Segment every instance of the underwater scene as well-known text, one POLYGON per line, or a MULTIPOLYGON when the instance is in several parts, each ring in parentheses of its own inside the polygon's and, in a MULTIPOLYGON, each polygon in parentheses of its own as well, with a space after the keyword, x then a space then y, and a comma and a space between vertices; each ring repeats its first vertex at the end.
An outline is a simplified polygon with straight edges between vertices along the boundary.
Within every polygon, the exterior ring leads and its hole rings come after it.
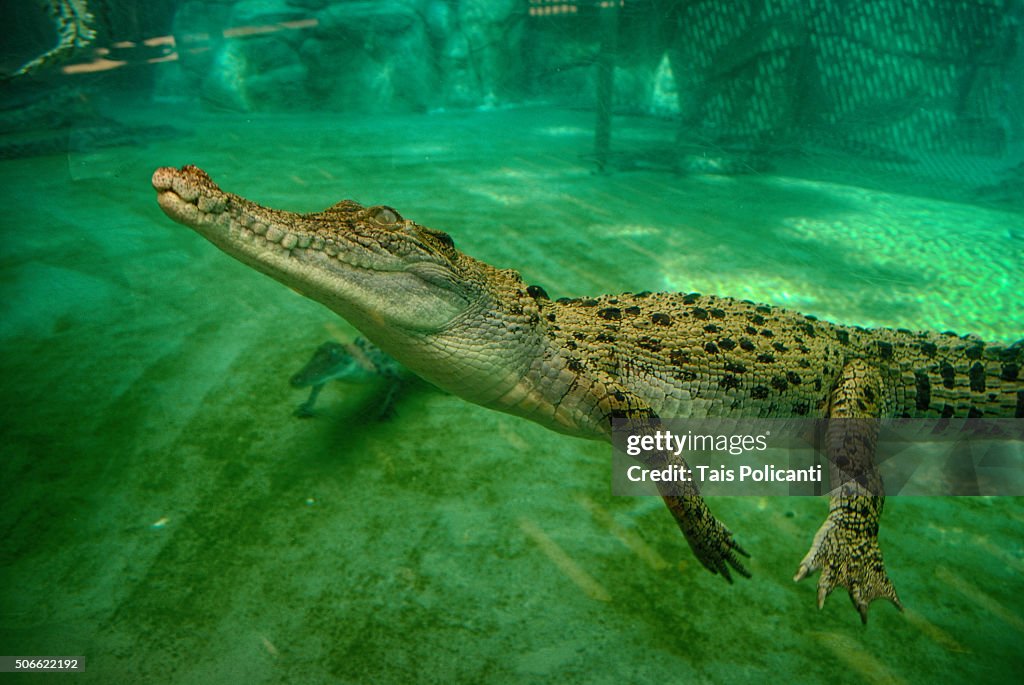
MULTIPOLYGON (((1024 4, 1018 0, 207 0, 14 0, 0 3, 0 183, 4 209, 0 247, 0 668, 5 682, 154 683, 1017 683, 1024 666, 1024 384, 1024 4), (895 491, 892 472, 880 469, 890 497, 858 482, 806 492, 701 497, 688 485, 658 483, 657 497, 613 494, 612 422, 625 419, 651 439, 661 422, 708 416, 744 419, 855 418, 1000 419, 1017 438, 1002 451, 995 483, 934 497, 895 491)), ((872 464, 872 429, 853 428, 828 444, 830 458, 872 464)), ((683 464, 660 446, 645 464, 683 464)))

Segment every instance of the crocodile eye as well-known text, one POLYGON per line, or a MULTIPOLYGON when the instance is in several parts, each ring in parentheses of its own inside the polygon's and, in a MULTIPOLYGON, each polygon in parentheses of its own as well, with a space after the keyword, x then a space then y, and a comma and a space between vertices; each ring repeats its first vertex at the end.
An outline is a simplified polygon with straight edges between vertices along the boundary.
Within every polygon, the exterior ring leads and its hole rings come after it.
POLYGON ((375 222, 382 225, 391 225, 402 221, 402 219, 395 210, 385 206, 371 208, 370 218, 375 222))

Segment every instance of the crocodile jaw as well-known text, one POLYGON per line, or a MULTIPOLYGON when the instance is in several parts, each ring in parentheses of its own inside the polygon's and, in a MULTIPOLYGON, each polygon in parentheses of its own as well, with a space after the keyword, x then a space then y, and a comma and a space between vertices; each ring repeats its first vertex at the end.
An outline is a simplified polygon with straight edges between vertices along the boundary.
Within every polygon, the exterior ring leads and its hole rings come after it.
POLYGON ((407 254, 395 254, 380 247, 384 243, 370 231, 363 233, 343 223, 325 220, 322 215, 302 215, 268 209, 232 194, 221 191, 205 173, 194 167, 156 169, 152 179, 160 208, 173 220, 192 228, 229 255, 337 312, 373 338, 388 340, 438 331, 450 326, 470 305, 471 295, 459 289, 457 279, 446 278, 445 265, 428 254, 415 254, 406 241, 394 241, 407 254))
POLYGON ((194 229, 226 253, 338 313, 399 362, 431 383, 478 404, 500 406, 501 400, 520 383, 535 354, 529 320, 537 317, 536 306, 528 297, 510 314, 500 305, 527 288, 514 272, 500 271, 456 251, 448 235, 405 221, 389 208, 367 208, 345 201, 319 213, 299 214, 266 208, 218 188, 205 172, 193 166, 178 168, 157 168, 152 180, 160 207, 173 220, 194 229), (386 211, 391 226, 375 226, 366 218, 375 210, 386 211))

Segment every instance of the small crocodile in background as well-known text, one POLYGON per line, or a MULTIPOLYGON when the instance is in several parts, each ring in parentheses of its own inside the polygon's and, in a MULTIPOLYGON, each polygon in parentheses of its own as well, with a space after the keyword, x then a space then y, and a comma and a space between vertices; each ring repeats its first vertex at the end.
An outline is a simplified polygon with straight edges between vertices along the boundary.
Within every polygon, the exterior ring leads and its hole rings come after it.
MULTIPOLYGON (((525 417, 562 433, 609 441, 614 419, 626 419, 652 434, 661 416, 698 418, 811 417, 868 419, 880 417, 1024 417, 1024 340, 1007 347, 957 335, 840 326, 780 308, 712 296, 647 292, 552 301, 540 286, 525 284, 517 271, 498 269, 459 252, 448 234, 403 219, 393 208, 342 201, 319 213, 300 214, 266 208, 220 189, 201 168, 158 168, 151 179, 161 208, 171 219, 191 227, 228 254, 334 310, 411 371, 439 387, 481 405, 525 417)), ((902 608, 884 565, 877 537, 884 500, 873 464, 878 425, 872 421, 829 421, 825 438, 830 464, 855 464, 875 482, 845 482, 830 495, 828 514, 798 568, 795 581, 819 570, 818 607, 836 587, 845 587, 864 623, 871 600, 885 598, 902 608)), ((690 483, 658 482, 659 491, 697 558, 706 568, 731 582, 731 569, 749 577, 738 555, 748 556, 690 483)), ((687 467, 682 459, 665 450, 644 462, 652 468, 687 467)))
POLYGON ((390 416, 397 395, 407 372, 391 357, 364 338, 359 337, 350 343, 326 342, 320 345, 303 368, 291 377, 290 384, 297 388, 312 387, 309 396, 294 412, 296 416, 306 418, 314 416, 314 405, 324 386, 331 380, 354 384, 367 384, 383 378, 388 384, 387 393, 381 404, 379 415, 384 418, 390 416))

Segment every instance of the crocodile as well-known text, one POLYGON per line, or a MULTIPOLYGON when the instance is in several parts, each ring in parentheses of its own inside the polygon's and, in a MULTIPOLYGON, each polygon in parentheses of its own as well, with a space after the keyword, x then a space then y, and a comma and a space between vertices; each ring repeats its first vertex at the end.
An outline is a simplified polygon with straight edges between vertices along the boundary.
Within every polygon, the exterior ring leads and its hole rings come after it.
MULTIPOLYGON (((497 268, 458 251, 450 234, 406 220, 392 207, 344 200, 319 212, 301 214, 267 208, 221 189, 202 169, 191 166, 157 168, 152 178, 159 206, 172 220, 190 227, 231 256, 333 310, 408 369, 442 389, 483 406, 523 417, 565 434, 611 441, 614 422, 624 420, 653 431, 661 418, 804 417, 871 419, 882 417, 1024 417, 1024 339, 1012 345, 986 343, 972 336, 838 325, 778 307, 710 295, 643 292, 552 300, 541 286, 526 283, 516 270, 497 268)), ((902 611, 902 604, 885 567, 877 536, 885 498, 870 464, 878 432, 871 421, 830 421, 825 443, 831 463, 861 464, 869 479, 848 481, 829 494, 827 515, 795 572, 796 582, 818 572, 818 609, 837 587, 845 588, 864 624, 872 601, 885 598, 902 611)), ((732 583, 732 573, 750 577, 741 559, 749 555, 690 483, 658 482, 659 493, 702 566, 732 583)), ((653 465, 686 464, 669 450, 648 457, 653 465)))
POLYGON ((395 360, 363 337, 359 337, 349 343, 329 341, 320 345, 306 364, 290 378, 290 384, 297 388, 311 387, 309 397, 294 412, 296 416, 303 418, 312 417, 315 403, 324 386, 332 380, 358 384, 371 382, 380 379, 387 381, 387 393, 381 405, 380 414, 384 418, 390 415, 396 397, 400 389, 406 372, 395 360))

